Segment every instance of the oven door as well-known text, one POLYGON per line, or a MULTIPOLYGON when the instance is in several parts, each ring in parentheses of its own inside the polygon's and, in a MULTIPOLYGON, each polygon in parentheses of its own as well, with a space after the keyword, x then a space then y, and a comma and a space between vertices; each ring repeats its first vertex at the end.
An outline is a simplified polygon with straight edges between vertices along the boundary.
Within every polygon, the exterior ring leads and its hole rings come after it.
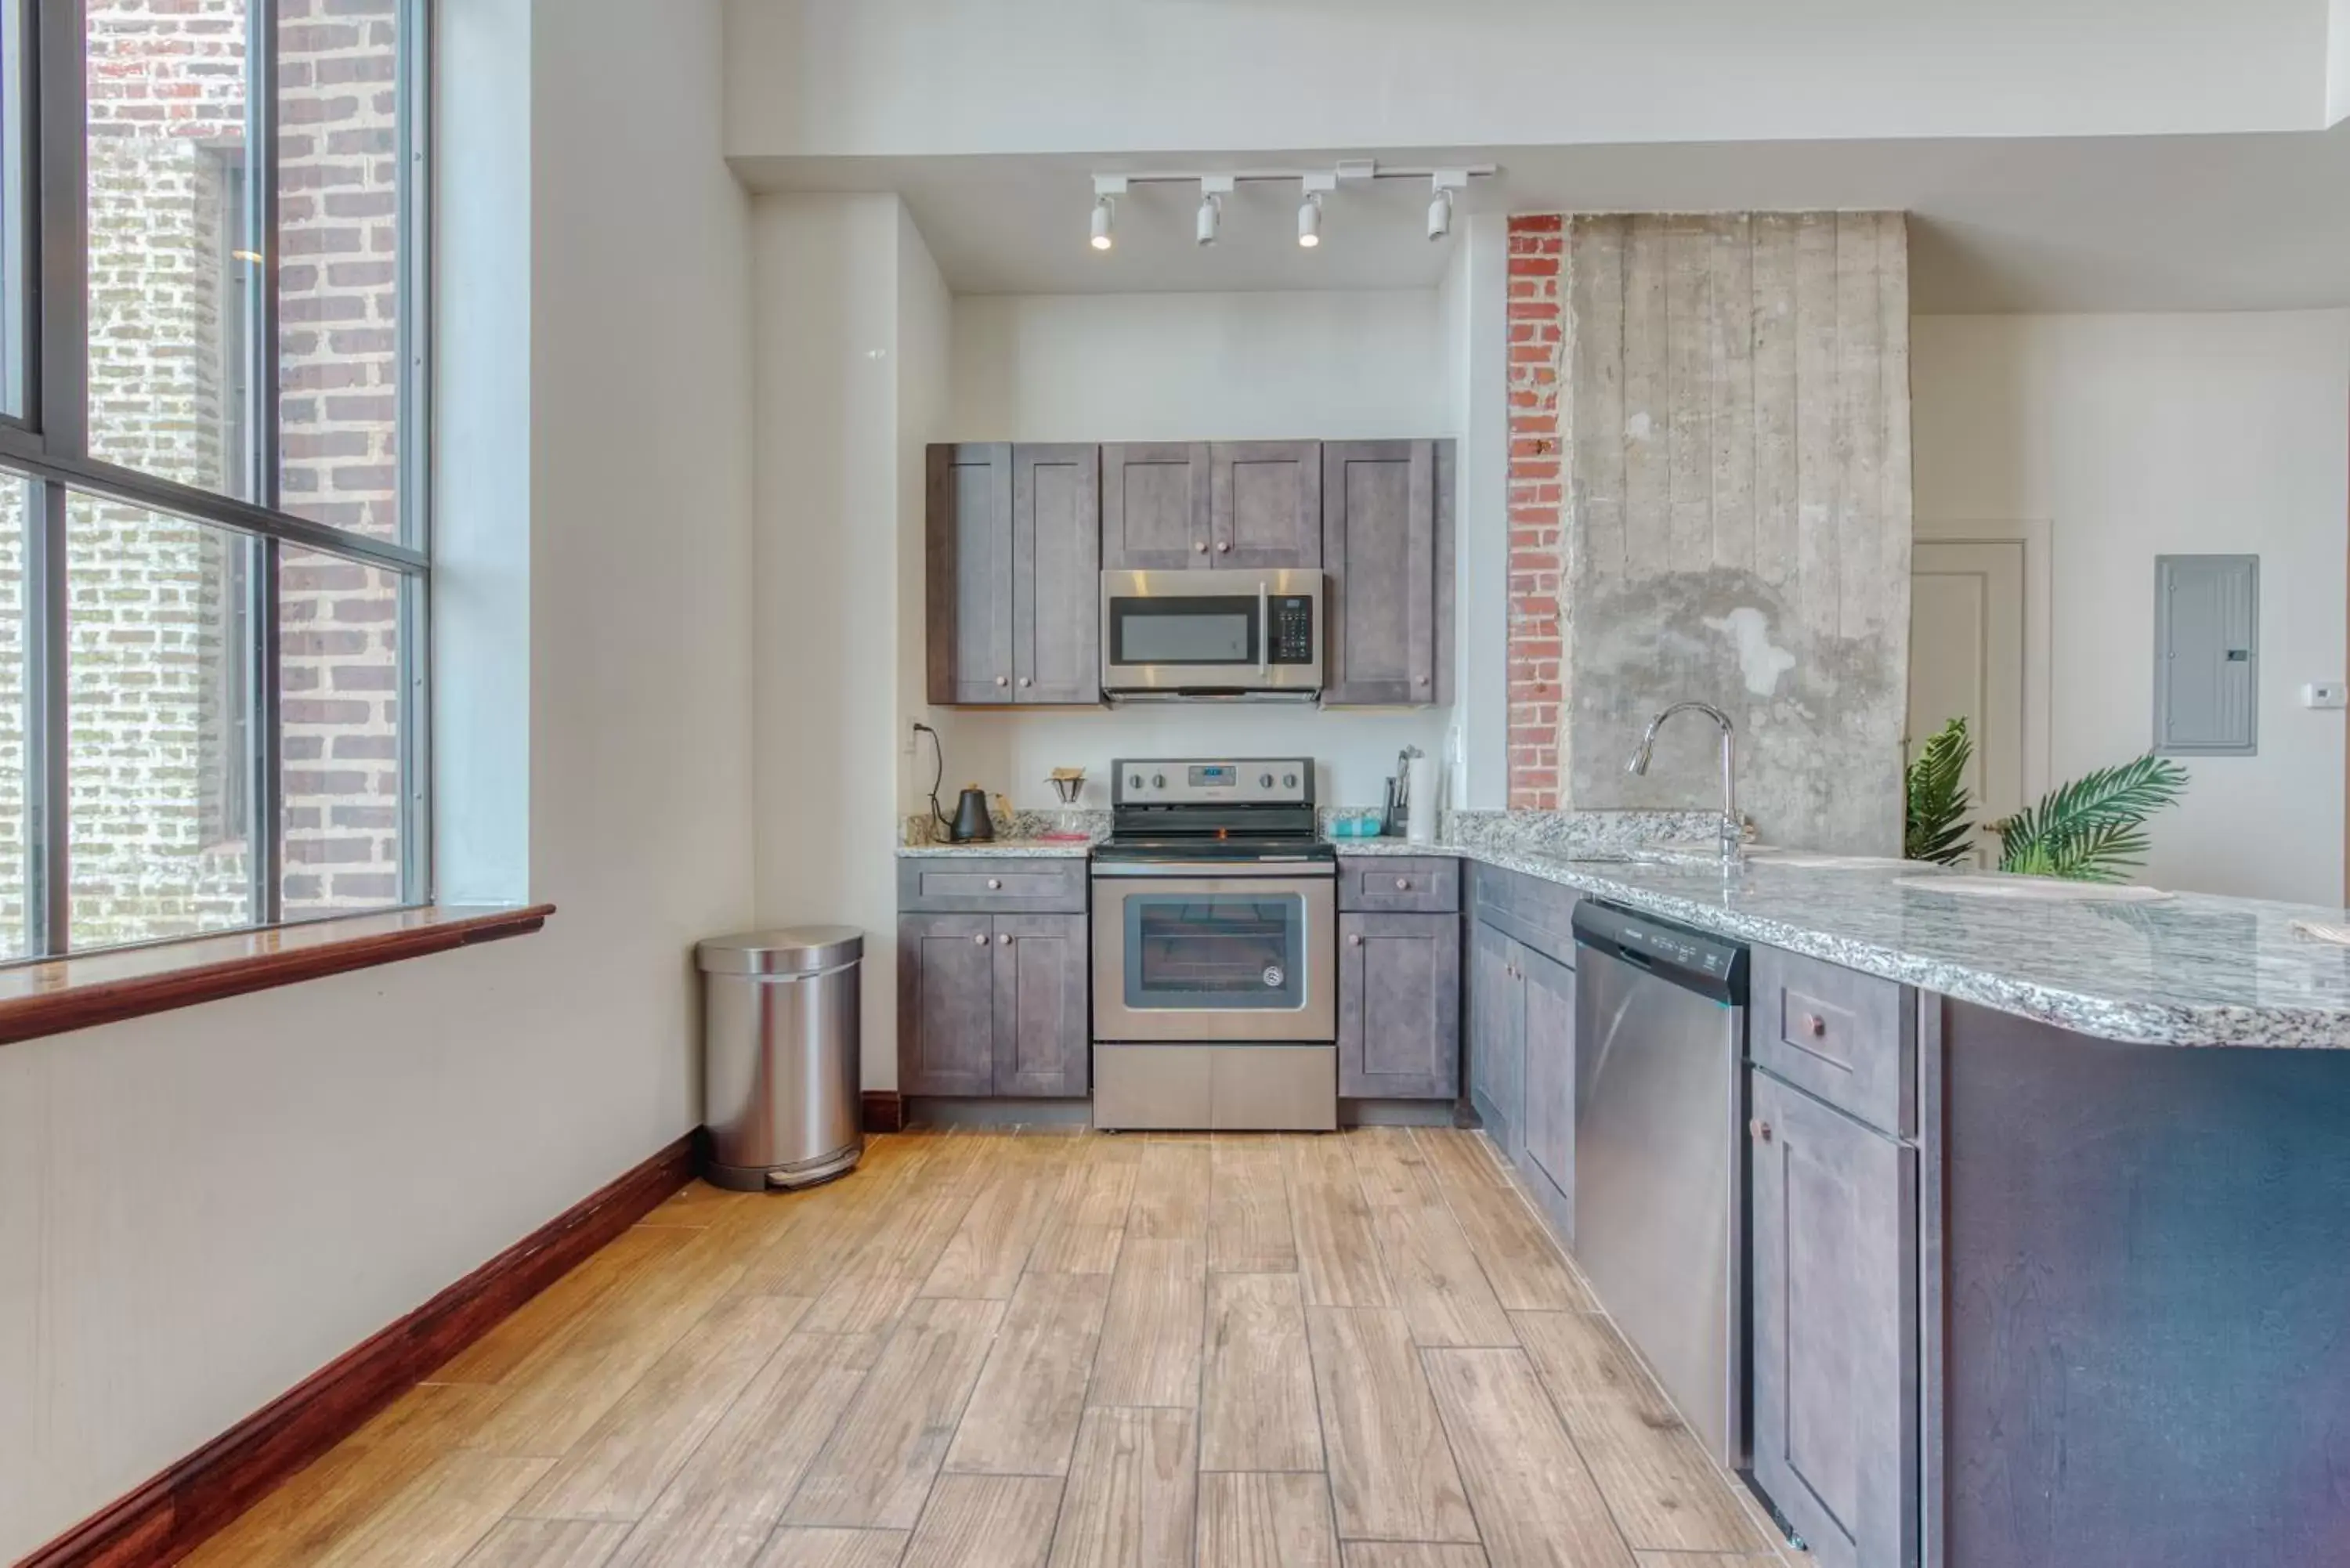
POLYGON ((1156 866, 1096 875, 1092 921, 1095 1038, 1108 1042, 1323 1042, 1336 1040, 1335 877, 1173 873, 1177 868, 1156 866))
POLYGON ((1284 569, 1261 571, 1106 571, 1102 576, 1102 688, 1112 696, 1134 697, 1256 693, 1309 698, 1321 690, 1323 576, 1317 570, 1284 569))

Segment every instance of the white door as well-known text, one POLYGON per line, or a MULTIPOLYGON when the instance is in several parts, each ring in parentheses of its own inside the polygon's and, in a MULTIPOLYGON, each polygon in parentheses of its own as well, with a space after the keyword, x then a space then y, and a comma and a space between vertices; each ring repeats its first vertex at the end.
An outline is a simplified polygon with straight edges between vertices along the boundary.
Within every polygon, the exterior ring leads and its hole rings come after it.
POLYGON ((1982 825, 2012 814, 2024 805, 2022 757, 2025 665, 2025 545, 2022 540, 1942 542, 1920 540, 1914 545, 1908 755, 1952 717, 1964 715, 1974 744, 1968 786, 1975 804, 1974 820, 1982 825))

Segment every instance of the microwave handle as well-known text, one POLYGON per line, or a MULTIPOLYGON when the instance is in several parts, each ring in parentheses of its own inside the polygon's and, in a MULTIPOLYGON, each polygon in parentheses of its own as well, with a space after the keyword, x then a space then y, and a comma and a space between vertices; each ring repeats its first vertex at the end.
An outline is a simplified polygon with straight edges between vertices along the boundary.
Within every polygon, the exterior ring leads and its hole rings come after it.
POLYGON ((1269 585, 1261 578, 1259 586, 1259 659, 1258 672, 1262 677, 1269 670, 1271 630, 1269 614, 1269 585))

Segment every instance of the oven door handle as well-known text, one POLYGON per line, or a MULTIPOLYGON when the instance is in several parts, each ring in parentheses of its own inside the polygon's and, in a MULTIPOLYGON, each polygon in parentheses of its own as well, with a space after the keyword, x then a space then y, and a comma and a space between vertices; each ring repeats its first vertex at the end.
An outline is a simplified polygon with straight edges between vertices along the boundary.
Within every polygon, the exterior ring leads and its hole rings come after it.
POLYGON ((1095 861, 1090 870, 1093 878, 1185 878, 1204 881, 1279 878, 1303 882, 1334 881, 1336 875, 1335 862, 1325 860, 1227 861, 1206 866, 1200 862, 1095 861))
POLYGON ((1261 577, 1259 585, 1259 652, 1258 673, 1262 676, 1269 671, 1271 630, 1269 614, 1269 584, 1261 577))

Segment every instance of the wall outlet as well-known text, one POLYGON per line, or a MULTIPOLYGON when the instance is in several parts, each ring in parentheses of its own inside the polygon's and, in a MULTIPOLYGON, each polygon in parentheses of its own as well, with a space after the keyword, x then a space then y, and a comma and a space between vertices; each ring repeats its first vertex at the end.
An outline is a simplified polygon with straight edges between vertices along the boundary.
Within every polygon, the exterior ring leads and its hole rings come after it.
POLYGON ((2314 710, 2341 710, 2350 706, 2350 685, 2338 681, 2306 683, 2302 690, 2302 701, 2304 707, 2314 710))

